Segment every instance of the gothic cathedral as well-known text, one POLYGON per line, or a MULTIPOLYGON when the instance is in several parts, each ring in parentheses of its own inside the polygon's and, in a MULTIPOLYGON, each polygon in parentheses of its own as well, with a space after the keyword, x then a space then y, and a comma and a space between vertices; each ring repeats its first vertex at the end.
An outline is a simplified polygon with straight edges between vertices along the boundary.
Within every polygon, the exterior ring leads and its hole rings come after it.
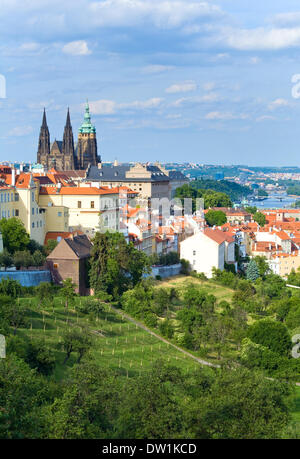
POLYGON ((74 140, 70 117, 69 109, 68 108, 66 124, 64 130, 63 141, 55 141, 50 145, 50 135, 47 123, 45 108, 44 111, 42 125, 40 131, 38 150, 37 157, 37 162, 48 169, 53 168, 59 171, 74 170, 83 170, 87 169, 89 165, 97 165, 101 160, 97 153, 96 127, 92 125, 91 120, 88 102, 85 109, 84 121, 79 130, 77 145, 74 145, 74 140))

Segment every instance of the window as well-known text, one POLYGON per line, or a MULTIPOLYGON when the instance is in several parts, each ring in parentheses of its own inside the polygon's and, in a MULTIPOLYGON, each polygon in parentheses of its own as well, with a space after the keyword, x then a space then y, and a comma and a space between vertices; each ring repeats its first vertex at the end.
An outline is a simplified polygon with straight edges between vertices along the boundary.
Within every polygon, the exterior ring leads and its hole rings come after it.
POLYGON ((194 257, 196 255, 196 251, 194 249, 193 254, 194 257))
POLYGON ((15 200, 16 202, 19 201, 19 194, 16 193, 15 196, 15 200))
POLYGON ((40 227, 44 226, 43 225, 41 220, 40 223, 40 227))
POLYGON ((19 211, 17 208, 15 211, 15 216, 18 217, 19 215, 19 211))
POLYGON ((34 215, 34 208, 32 208, 32 215, 34 215))
POLYGON ((10 218, 10 211, 8 209, 8 218, 10 218))
POLYGON ((11 201, 13 201, 14 196, 12 192, 11 195, 11 201))
POLYGON ((58 217, 62 217, 62 212, 58 212, 58 217))
POLYGON ((32 192, 32 203, 34 200, 34 192, 32 192))
POLYGON ((95 208, 95 204, 94 201, 91 201, 91 208, 94 209, 95 208))
POLYGON ((39 222, 37 222, 37 229, 39 226, 39 222))
POLYGON ((81 208, 81 201, 78 201, 78 208, 81 208))
POLYGON ((7 199, 9 203, 10 201, 10 195, 11 194, 7 193, 7 199))
POLYGON ((32 228, 35 228, 35 223, 33 221, 32 226, 32 228))

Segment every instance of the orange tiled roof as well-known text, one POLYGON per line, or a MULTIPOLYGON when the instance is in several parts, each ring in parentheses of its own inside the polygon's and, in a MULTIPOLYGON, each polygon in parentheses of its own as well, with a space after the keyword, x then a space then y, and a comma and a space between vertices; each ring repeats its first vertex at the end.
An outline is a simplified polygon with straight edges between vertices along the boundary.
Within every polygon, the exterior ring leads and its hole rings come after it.
POLYGON ((71 232, 47 232, 45 236, 45 239, 44 244, 46 245, 49 240, 57 240, 57 238, 65 239, 71 236, 72 235, 81 235, 85 234, 81 231, 79 230, 71 232))
POLYGON ((205 235, 219 244, 221 244, 226 241, 229 242, 234 242, 234 241, 233 237, 227 235, 226 232, 224 232, 216 228, 217 229, 209 228, 205 228, 204 233, 205 235))
POLYGON ((118 188, 111 188, 105 189, 93 187, 71 187, 61 187, 60 189, 56 187, 40 187, 40 194, 45 195, 101 195, 114 194, 118 194, 118 188))

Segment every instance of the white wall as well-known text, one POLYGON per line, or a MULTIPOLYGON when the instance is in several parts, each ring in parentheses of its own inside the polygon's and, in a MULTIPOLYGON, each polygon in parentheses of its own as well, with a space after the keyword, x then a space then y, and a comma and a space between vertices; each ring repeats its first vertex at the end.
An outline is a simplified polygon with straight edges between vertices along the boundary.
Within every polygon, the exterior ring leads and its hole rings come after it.
POLYGON ((215 267, 222 270, 224 269, 225 253, 225 243, 220 244, 220 245, 205 235, 204 233, 200 232, 182 241, 180 245, 180 258, 188 260, 193 270, 199 273, 203 272, 208 278, 212 278, 212 268, 215 267))

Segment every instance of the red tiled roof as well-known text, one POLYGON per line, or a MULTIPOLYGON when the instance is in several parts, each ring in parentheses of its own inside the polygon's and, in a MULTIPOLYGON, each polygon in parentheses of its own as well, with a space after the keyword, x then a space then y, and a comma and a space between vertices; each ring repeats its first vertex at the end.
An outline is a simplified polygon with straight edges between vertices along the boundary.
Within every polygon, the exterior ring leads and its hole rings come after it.
POLYGON ((44 244, 46 245, 49 240, 58 240, 58 238, 64 239, 68 238, 72 235, 81 235, 85 234, 81 231, 79 230, 71 232, 47 232, 45 236, 45 239, 44 244))
POLYGON ((209 228, 205 228, 204 233, 205 235, 219 244, 219 245, 226 241, 229 242, 234 242, 234 241, 233 237, 230 236, 224 232, 216 228, 217 229, 209 228))

